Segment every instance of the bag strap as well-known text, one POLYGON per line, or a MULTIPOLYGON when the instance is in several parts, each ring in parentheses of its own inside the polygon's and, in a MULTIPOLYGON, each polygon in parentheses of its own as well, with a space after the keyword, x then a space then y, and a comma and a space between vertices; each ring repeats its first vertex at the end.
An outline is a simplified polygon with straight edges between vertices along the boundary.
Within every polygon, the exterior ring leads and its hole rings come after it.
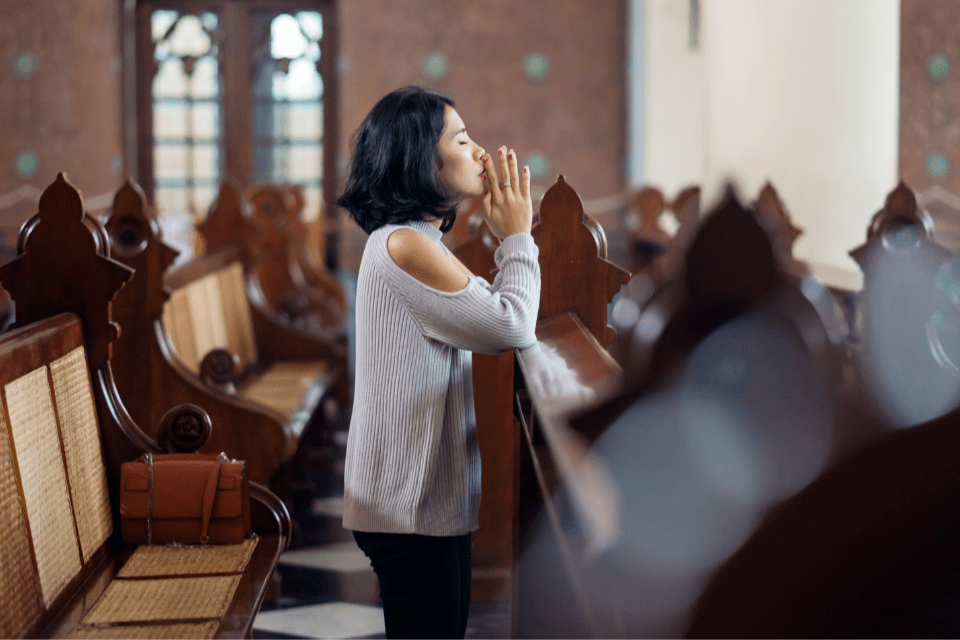
POLYGON ((152 531, 153 509, 154 470, 153 461, 153 455, 150 453, 145 453, 142 457, 143 461, 147 463, 148 467, 148 485, 147 524, 147 544, 152 546, 152 531))
POLYGON ((208 531, 213 509, 213 505, 219 481, 220 471, 226 455, 222 454, 217 457, 216 463, 212 468, 205 485, 202 502, 202 519, 201 536, 200 540, 201 544, 206 544, 209 539, 208 531))

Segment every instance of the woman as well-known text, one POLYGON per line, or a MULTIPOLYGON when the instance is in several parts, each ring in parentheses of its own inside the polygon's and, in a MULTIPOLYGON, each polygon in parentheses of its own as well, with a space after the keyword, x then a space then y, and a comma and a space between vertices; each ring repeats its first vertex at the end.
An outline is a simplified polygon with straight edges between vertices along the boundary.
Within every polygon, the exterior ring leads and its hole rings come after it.
POLYGON ((379 578, 387 637, 464 637, 469 607, 471 572, 470 533, 478 527, 480 468, 472 395, 471 352, 494 353, 533 345, 540 290, 538 251, 530 233, 532 218, 529 169, 519 171, 515 152, 502 146, 496 160, 470 139, 452 100, 417 87, 407 87, 387 95, 376 104, 359 128, 346 190, 338 201, 369 235, 359 270, 356 304, 356 383, 345 465, 344 528, 351 529, 379 578), (440 236, 452 227, 459 203, 482 197, 487 224, 502 242, 495 256, 499 271, 492 286, 473 274, 442 245, 440 236))

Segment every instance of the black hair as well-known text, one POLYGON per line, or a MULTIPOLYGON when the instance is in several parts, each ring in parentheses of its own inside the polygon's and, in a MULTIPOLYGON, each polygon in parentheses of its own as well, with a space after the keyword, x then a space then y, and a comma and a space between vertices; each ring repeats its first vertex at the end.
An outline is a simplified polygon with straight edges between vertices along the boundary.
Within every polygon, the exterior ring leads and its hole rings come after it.
POLYGON ((381 226, 419 220, 443 219, 440 230, 446 232, 452 227, 456 216, 457 196, 443 186, 438 176, 438 146, 444 126, 446 106, 455 106, 451 99, 416 86, 408 86, 394 91, 382 98, 371 110, 356 133, 352 161, 345 189, 335 203, 349 210, 355 220, 368 235, 381 226))

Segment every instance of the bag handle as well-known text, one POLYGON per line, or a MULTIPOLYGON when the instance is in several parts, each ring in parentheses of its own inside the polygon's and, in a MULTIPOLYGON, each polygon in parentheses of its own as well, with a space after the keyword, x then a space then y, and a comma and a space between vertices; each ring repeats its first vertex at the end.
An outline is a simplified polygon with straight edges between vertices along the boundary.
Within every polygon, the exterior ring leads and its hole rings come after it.
POLYGON ((202 522, 200 542, 205 545, 209 539, 208 531, 210 522, 212 517, 213 505, 218 485, 221 468, 224 460, 226 456, 222 453, 217 459, 216 463, 213 467, 207 479, 204 491, 202 503, 202 522))

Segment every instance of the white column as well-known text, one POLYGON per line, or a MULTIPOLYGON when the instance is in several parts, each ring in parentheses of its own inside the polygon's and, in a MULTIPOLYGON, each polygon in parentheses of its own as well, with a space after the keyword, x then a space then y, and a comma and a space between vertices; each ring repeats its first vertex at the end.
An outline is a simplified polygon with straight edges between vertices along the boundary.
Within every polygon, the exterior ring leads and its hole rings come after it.
POLYGON ((627 59, 625 79, 627 85, 628 151, 628 188, 637 188, 643 184, 645 171, 644 164, 644 126, 646 115, 645 92, 645 81, 647 62, 645 49, 647 0, 628 0, 627 5, 628 24, 627 29, 627 59))
POLYGON ((638 80, 643 83, 645 98, 645 119, 640 125, 643 138, 643 184, 660 188, 669 199, 681 189, 701 182, 703 172, 704 124, 704 85, 702 48, 695 19, 691 20, 692 0, 646 0, 646 28, 642 35, 642 43, 633 37, 632 46, 643 51, 646 62, 643 77, 638 80))
POLYGON ((773 182, 797 226, 804 231, 794 250, 798 258, 841 267, 855 267, 847 252, 864 240, 867 223, 897 182, 897 163, 899 36, 899 0, 703 0, 702 37, 706 95, 703 187, 707 207, 728 179, 736 180, 742 197, 751 201, 765 181, 773 182))

